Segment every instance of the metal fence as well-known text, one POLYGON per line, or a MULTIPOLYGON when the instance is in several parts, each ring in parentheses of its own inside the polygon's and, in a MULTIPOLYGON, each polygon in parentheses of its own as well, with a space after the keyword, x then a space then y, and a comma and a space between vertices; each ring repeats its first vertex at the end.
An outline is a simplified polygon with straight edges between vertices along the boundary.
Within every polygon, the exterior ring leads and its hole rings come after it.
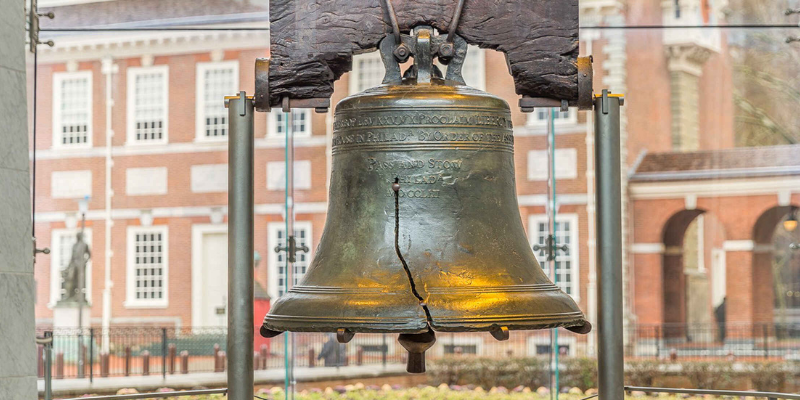
MULTIPOLYGON (((187 328, 146 328, 116 327, 105 332, 100 328, 60 330, 53 331, 53 379, 119 376, 183 374, 201 372, 221 372, 226 370, 226 332, 224 328, 191 327, 187 328)), ((786 324, 758 324, 754 325, 730 325, 721 330, 719 326, 641 325, 626 329, 626 351, 627 359, 704 360, 748 361, 753 360, 800 360, 800 325, 786 324)), ((405 362, 406 353, 392 334, 358 334, 347 344, 338 344, 334 334, 316 333, 295 333, 293 338, 296 367, 314 367, 356 365, 385 365, 405 362)), ((498 342, 485 332, 437 334, 437 343, 428 353, 428 359, 434 359, 450 354, 489 358, 549 356, 551 349, 551 331, 514 331, 509 340, 498 342)), ((254 368, 258 370, 283 368, 285 339, 283 335, 271 339, 254 337, 254 368)), ((562 329, 559 333, 559 353, 565 357, 584 357, 593 355, 593 342, 588 335, 578 335, 562 329)), ((44 377, 43 347, 39 345, 39 376, 44 377)), ((41 327, 39 336, 47 329, 41 327)))

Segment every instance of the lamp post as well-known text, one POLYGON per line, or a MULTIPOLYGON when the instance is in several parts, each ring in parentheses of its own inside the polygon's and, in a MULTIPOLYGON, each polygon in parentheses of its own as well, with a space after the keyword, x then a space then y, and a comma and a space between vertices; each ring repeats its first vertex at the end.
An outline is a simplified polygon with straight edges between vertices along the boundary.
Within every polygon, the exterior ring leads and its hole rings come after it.
MULTIPOLYGON (((86 278, 85 263, 83 263, 81 268, 77 272, 79 277, 77 290, 78 294, 78 352, 78 378, 84 378, 84 365, 85 363, 83 351, 83 310, 85 303, 85 296, 84 289, 86 285, 85 280, 86 278)), ((86 196, 78 202, 79 213, 81 214, 81 227, 79 233, 76 238, 76 241, 84 240, 86 214, 88 210, 88 204, 89 196, 86 196)))

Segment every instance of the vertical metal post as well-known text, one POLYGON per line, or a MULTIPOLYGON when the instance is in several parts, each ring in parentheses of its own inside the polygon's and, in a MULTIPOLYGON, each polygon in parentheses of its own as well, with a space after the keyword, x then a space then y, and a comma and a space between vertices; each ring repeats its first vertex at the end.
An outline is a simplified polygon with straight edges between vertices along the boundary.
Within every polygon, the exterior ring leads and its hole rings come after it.
POLYGON ((227 353, 230 361, 227 373, 229 400, 252 400, 254 392, 253 357, 254 335, 254 275, 253 264, 254 244, 253 240, 254 226, 254 101, 242 91, 238 97, 226 98, 228 110, 229 156, 228 225, 228 322, 227 353))
POLYGON ((622 96, 610 95, 607 90, 603 90, 602 95, 595 99, 594 110, 596 139, 595 148, 597 199, 597 258, 599 263, 598 314, 598 364, 599 398, 605 400, 620 400, 624 398, 623 310, 622 260, 621 167, 620 142, 620 108, 623 103, 622 96))
POLYGON ((162 378, 166 380, 167 362, 167 328, 162 328, 162 378))
POLYGON ((94 350, 94 341, 95 337, 94 332, 94 328, 90 328, 89 331, 90 331, 89 352, 89 379, 90 383, 93 382, 93 372, 94 350))
POLYGON ((45 359, 44 382, 45 387, 44 400, 52 400, 52 359, 53 337, 53 331, 44 331, 44 353, 45 359))

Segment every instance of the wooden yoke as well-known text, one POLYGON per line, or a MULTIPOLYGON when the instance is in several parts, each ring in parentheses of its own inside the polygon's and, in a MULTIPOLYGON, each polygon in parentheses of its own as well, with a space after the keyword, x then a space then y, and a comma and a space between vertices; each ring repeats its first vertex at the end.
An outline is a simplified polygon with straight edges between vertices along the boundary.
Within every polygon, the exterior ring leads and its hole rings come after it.
MULTIPOLYGON (((271 107, 294 108, 316 108, 322 112, 329 107, 334 81, 352 69, 352 55, 376 50, 380 41, 392 30, 388 13, 384 11, 380 0, 270 0, 271 60, 258 60, 256 67, 256 106, 263 111, 271 107)), ((587 59, 578 60, 578 0, 465 0, 456 31, 467 43, 504 52, 517 92, 521 96, 520 105, 524 111, 531 111, 534 106, 549 106, 576 105, 582 108, 591 107, 591 62, 587 59)), ((407 33, 417 25, 428 25, 446 33, 456 12, 458 0, 387 0, 392 2, 401 32, 407 33)))

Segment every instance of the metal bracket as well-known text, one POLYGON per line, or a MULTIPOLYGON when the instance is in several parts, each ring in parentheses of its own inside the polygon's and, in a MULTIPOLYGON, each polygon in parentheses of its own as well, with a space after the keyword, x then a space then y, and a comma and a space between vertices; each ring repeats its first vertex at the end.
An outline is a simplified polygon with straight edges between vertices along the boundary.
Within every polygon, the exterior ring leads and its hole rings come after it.
POLYGON ((33 250, 34 248, 33 254, 33 258, 34 264, 36 261, 36 255, 41 253, 42 254, 50 254, 51 249, 47 248, 37 248, 36 245, 36 241, 37 241, 36 237, 32 237, 33 245, 33 250))
POLYGON ((296 240, 294 236, 289 236, 288 241, 288 245, 283 247, 281 246, 276 246, 273 250, 277 253, 283 252, 287 252, 288 261, 294 263, 296 260, 296 254, 299 250, 304 253, 308 253, 310 251, 308 247, 304 245, 298 247, 296 244, 296 240))
POLYGON ((54 19, 56 15, 52 12, 44 13, 39 13, 37 0, 31 0, 31 8, 29 12, 30 25, 29 30, 29 49, 31 53, 36 52, 36 46, 40 44, 45 44, 50 47, 54 47, 54 42, 50 40, 43 42, 39 40, 40 25, 39 21, 40 17, 46 17, 50 19, 54 19))

